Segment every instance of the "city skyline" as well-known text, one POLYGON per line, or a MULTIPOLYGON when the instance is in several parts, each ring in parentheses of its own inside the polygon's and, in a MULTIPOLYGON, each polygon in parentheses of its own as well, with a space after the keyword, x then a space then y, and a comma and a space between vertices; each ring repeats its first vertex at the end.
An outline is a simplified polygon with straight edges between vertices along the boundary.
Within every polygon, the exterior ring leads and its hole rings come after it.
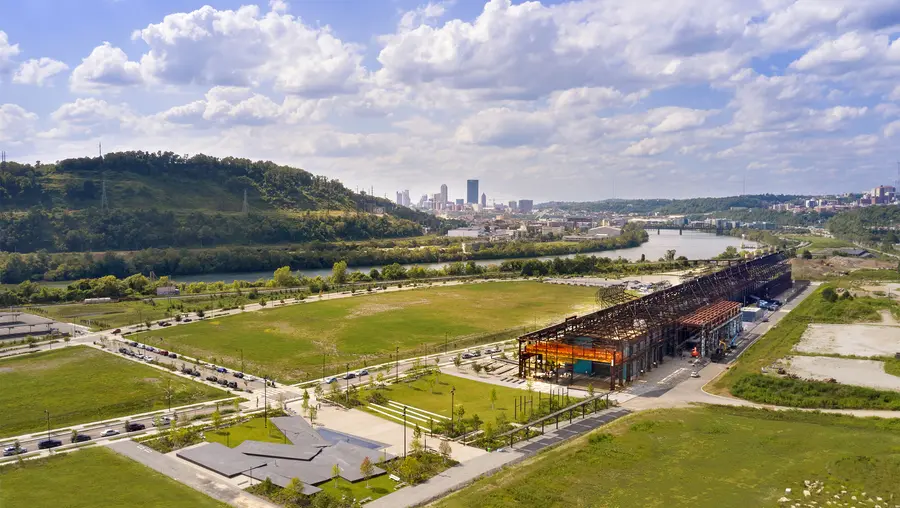
POLYGON ((664 9, 652 0, 620 4, 605 0, 518 2, 504 0, 419 3, 409 0, 364 2, 348 13, 333 2, 260 1, 242 6, 238 0, 144 1, 87 0, 46 9, 41 2, 6 2, 0 5, 0 146, 12 161, 34 162, 95 154, 99 141, 107 151, 157 150, 270 160, 339 180, 350 188, 375 186, 379 195, 399 189, 430 189, 476 174, 493 199, 586 200, 613 198, 717 196, 760 193, 824 194, 867 189, 894 178, 900 122, 900 43, 895 39, 900 5, 866 0, 831 8, 827 2, 728 2, 709 10, 706 2, 691 0, 664 9), (43 37, 34 26, 52 28, 55 38, 43 37))

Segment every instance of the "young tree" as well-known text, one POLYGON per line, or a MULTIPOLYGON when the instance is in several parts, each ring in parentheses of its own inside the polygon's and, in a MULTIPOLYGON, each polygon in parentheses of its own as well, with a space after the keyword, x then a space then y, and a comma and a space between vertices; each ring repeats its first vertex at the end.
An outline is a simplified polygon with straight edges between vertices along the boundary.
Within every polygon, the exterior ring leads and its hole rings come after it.
POLYGON ((304 504, 306 497, 303 493, 303 483, 297 478, 292 478, 288 485, 281 490, 278 494, 279 500, 287 506, 300 506, 304 504))
POLYGON ((220 412, 217 408, 211 415, 211 422, 213 426, 216 430, 219 430, 222 424, 223 419, 220 412))
POLYGON ((341 472, 340 468, 338 464, 333 464, 331 472, 333 480, 333 484, 336 488, 337 483, 337 479, 339 476, 341 472))
POLYGON ((279 408, 282 410, 286 409, 285 408, 285 396, 283 392, 279 392, 277 396, 277 400, 279 404, 279 408))
POLYGON ((442 440, 439 446, 439 451, 445 461, 449 461, 451 457, 451 447, 448 440, 442 440))
POLYGON ((454 357, 453 361, 454 365, 458 368, 460 368, 462 361, 461 353, 460 355, 459 353, 454 357))
POLYGON ((341 260, 341 261, 334 263, 332 271, 332 280, 334 284, 342 284, 346 282, 347 278, 347 265, 346 261, 341 260))
POLYGON ((369 479, 374 472, 374 466, 372 462, 367 455, 363 460, 360 466, 360 473, 364 476, 366 483, 366 488, 369 488, 369 479))
POLYGON ((303 398, 302 403, 302 412, 307 415, 310 405, 308 394, 307 395, 307 396, 303 398))
POLYGON ((429 378, 428 382, 430 389, 431 394, 434 394, 434 388, 437 381, 436 376, 433 376, 429 378))
POLYGON ((466 412, 464 407, 462 404, 458 404, 454 411, 459 425, 459 431, 461 435, 465 433, 464 428, 465 430, 464 420, 463 420, 466 412))
POLYGON ((490 395, 491 409, 494 410, 495 404, 498 399, 496 388, 495 387, 491 389, 490 395))
POLYGON ((70 441, 75 444, 78 434, 77 430, 73 429, 71 431, 70 441))
POLYGON ((321 384, 317 384, 314 389, 314 393, 316 397, 317 401, 321 401, 324 395, 324 390, 321 384))
POLYGON ((376 389, 380 389, 382 386, 384 382, 384 373, 382 372, 378 372, 376 376, 376 385, 377 383, 376 389))
POLYGON ((422 433, 421 429, 417 423, 413 433, 413 438, 410 444, 410 447, 413 455, 417 455, 421 454, 423 450, 422 437, 422 433))
POLYGON ((309 416, 311 424, 314 424, 317 414, 317 408, 314 406, 310 408, 309 412, 309 416))
POLYGON ((235 412, 238 412, 240 409, 240 400, 239 398, 235 398, 233 401, 233 408, 235 412))
POLYGON ((482 422, 481 418, 476 414, 474 414, 471 419, 473 426, 474 430, 477 431, 482 422))
POLYGON ((477 376, 483 370, 483 366, 477 362, 473 362, 472 364, 472 368, 474 372, 475 372, 477 376))
POLYGON ((587 386, 587 390, 589 397, 593 398, 595 395, 595 390, 594 386, 592 382, 589 382, 587 386))
POLYGON ((330 394, 332 401, 337 401, 339 397, 340 391, 339 382, 335 382, 330 385, 330 394))

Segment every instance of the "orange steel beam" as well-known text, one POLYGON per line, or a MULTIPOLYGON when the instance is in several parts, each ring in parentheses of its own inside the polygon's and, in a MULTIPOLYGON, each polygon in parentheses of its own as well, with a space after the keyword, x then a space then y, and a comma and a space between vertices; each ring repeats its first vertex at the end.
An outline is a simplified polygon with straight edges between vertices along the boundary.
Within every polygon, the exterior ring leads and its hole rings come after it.
POLYGON ((532 354, 542 354, 545 358, 556 360, 563 359, 588 360, 598 362, 616 364, 620 364, 623 358, 622 353, 610 350, 576 346, 572 346, 558 343, 537 343, 525 345, 525 352, 532 354))

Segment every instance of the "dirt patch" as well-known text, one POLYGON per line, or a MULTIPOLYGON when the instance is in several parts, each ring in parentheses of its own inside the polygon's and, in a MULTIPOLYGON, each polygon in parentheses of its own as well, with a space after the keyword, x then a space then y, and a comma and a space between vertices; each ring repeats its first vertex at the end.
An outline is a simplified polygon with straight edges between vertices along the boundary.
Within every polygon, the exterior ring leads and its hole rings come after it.
POLYGON ((818 354, 833 354, 845 356, 861 356, 866 357, 893 356, 896 352, 900 352, 900 327, 869 324, 850 324, 846 325, 830 324, 810 324, 794 349, 799 352, 818 354))
POLYGON ((358 306, 346 316, 349 319, 358 318, 377 314, 392 311, 401 310, 407 307, 415 305, 423 305, 431 303, 428 299, 420 299, 418 300, 412 300, 404 302, 400 302, 391 304, 375 303, 365 303, 358 306))
POLYGON ((149 383, 159 383, 160 381, 161 380, 157 378, 153 378, 147 377, 149 378, 143 378, 142 381, 149 383))
POLYGON ((845 275, 855 270, 862 269, 871 269, 892 268, 896 268, 896 263, 874 259, 853 258, 836 256, 822 259, 818 259, 806 260, 798 258, 791 259, 792 271, 795 279, 817 279, 829 276, 838 276, 845 275))
POLYGON ((13 372, 15 369, 8 367, 3 367, 1 368, 0 369, 0 374, 4 373, 13 372))
POLYGON ((827 357, 805 356, 795 356, 790 359, 789 372, 803 378, 823 381, 833 379, 842 384, 852 385, 880 389, 900 391, 900 377, 887 374, 884 370, 884 362, 872 360, 862 360, 827 357))
POLYGON ((266 323, 269 325, 264 329, 264 333, 272 333, 279 334, 292 335, 296 332, 294 328, 289 322, 279 321, 266 323))

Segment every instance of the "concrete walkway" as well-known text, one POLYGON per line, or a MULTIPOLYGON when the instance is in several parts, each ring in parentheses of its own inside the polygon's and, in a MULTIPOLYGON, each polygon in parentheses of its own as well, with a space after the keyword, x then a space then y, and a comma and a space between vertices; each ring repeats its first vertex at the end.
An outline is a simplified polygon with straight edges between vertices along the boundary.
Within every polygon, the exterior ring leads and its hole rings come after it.
POLYGON ((461 489, 482 477, 490 476, 498 472, 503 468, 514 464, 548 447, 573 438, 603 425, 629 413, 629 411, 619 408, 611 408, 590 415, 583 419, 575 418, 572 423, 560 421, 559 429, 547 429, 543 436, 515 444, 512 448, 507 447, 491 453, 484 454, 451 468, 423 483, 412 487, 404 488, 365 505, 369 508, 409 508, 424 505, 457 490, 461 489))
POLYGON ((274 504, 243 491, 237 487, 218 478, 212 474, 193 468, 171 457, 162 454, 130 440, 124 440, 109 444, 109 448, 148 467, 213 498, 235 507, 244 508, 278 508, 274 504))

